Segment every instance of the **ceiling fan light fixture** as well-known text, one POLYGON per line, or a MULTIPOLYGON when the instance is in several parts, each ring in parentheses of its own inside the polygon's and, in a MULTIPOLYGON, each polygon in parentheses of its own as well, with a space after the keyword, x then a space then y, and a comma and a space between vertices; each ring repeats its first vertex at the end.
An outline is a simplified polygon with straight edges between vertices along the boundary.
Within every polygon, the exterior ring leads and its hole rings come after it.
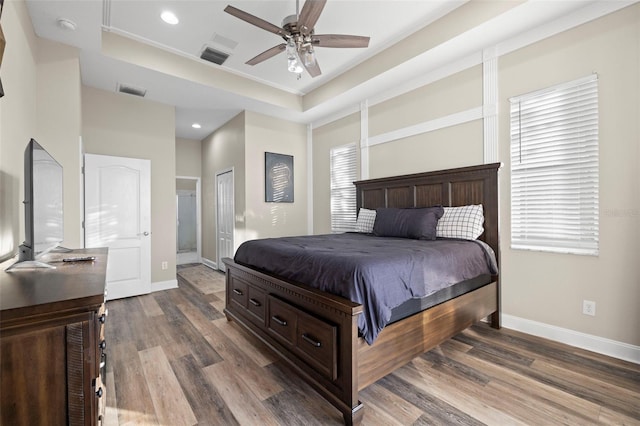
POLYGON ((315 53, 312 47, 310 45, 308 48, 304 50, 303 55, 303 60, 305 67, 310 67, 315 65, 316 61, 315 57, 315 53))
POLYGON ((301 64, 301 61, 299 57, 296 49, 296 45, 292 38, 287 42, 286 52, 287 50, 288 70, 290 72, 300 74, 303 72, 303 68, 301 64))
POLYGON ((303 72, 303 68, 297 58, 293 57, 289 57, 288 60, 288 71, 293 73, 300 74, 303 72))

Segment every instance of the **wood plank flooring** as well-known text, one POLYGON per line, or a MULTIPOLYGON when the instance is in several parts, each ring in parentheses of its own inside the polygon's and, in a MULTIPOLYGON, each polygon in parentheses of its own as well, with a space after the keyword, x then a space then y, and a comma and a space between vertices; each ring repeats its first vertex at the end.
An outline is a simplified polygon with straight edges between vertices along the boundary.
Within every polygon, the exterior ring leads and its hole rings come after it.
MULTIPOLYGON (((181 265, 178 270, 179 288, 143 296, 107 302, 109 312, 106 330, 108 359, 106 425, 342 425, 342 415, 273 356, 266 347, 224 317, 224 275, 203 265, 181 265)), ((505 329, 498 331, 479 323, 363 390, 360 397, 366 408, 363 425, 589 425, 640 425, 640 366, 505 329)))

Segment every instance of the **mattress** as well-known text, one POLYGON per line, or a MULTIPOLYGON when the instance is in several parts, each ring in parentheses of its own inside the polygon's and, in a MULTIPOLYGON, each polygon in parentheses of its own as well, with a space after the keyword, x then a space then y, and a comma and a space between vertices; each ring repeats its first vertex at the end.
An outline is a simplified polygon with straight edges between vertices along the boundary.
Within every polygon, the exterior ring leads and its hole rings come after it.
POLYGON ((480 276, 495 273, 495 262, 487 246, 482 242, 448 239, 440 239, 433 241, 415 240, 402 238, 377 237, 370 234, 346 233, 295 237, 274 238, 246 241, 238 249, 234 258, 236 262, 290 281, 304 284, 348 299, 363 305, 363 313, 358 319, 359 330, 367 343, 372 344, 381 330, 391 319, 393 309, 412 299, 418 299, 435 293, 454 284, 480 276))

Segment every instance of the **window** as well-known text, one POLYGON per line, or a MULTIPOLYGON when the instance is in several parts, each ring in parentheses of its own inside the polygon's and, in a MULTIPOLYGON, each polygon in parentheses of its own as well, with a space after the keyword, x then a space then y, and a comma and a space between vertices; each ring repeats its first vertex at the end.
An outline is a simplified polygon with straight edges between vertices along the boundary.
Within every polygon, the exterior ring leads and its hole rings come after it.
POLYGON ((586 78, 510 99, 511 157, 511 248, 568 253, 597 255, 599 238, 598 163, 598 83, 597 74, 586 78))
POLYGON ((330 152, 331 205, 331 229, 333 233, 339 233, 355 230, 356 216, 356 189, 353 183, 356 179, 356 144, 349 144, 343 146, 332 148, 330 152))

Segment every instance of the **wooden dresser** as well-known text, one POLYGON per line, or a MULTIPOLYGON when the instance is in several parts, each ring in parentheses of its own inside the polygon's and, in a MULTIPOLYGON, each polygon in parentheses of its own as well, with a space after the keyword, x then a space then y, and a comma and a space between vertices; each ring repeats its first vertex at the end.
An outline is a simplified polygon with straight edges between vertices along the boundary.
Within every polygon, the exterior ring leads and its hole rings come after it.
POLYGON ((106 360, 104 335, 107 252, 105 248, 75 250, 70 253, 49 253, 43 260, 57 268, 24 270, 10 272, 0 271, 0 425, 94 425, 102 423, 105 397, 104 377, 106 360), (63 262, 62 258, 93 255, 97 259, 92 262, 63 262))

